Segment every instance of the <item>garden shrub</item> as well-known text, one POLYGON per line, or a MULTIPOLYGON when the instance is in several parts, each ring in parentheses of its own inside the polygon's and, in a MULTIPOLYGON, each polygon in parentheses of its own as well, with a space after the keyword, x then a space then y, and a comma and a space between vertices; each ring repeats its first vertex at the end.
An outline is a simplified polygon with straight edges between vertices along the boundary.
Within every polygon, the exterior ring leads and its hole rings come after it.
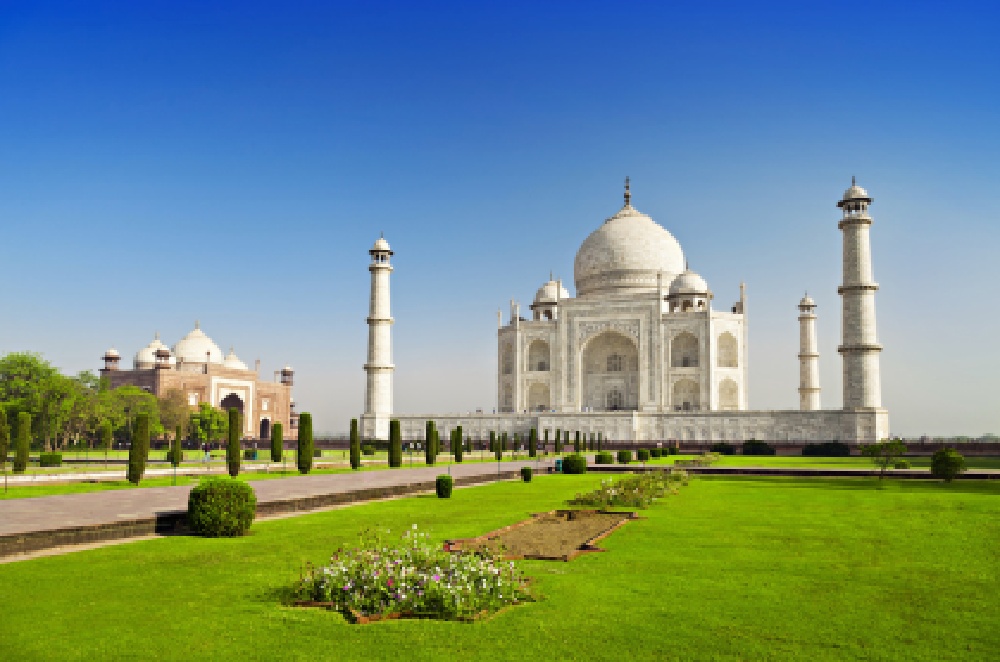
POLYGON ((719 442, 714 444, 709 448, 710 452, 716 453, 722 455, 735 455, 735 447, 731 444, 724 442, 719 442))
POLYGON ((361 453, 366 456, 374 456, 376 452, 375 447, 371 444, 365 444, 361 446, 361 453))
POLYGON ((137 486, 144 475, 148 456, 150 432, 148 414, 141 413, 136 416, 132 441, 129 451, 127 474, 127 480, 137 486))
POLYGON ((243 454, 243 459, 248 460, 257 460, 258 451, 254 449, 244 449, 243 454))
POLYGON ((643 462, 649 461, 651 454, 649 449, 638 449, 637 452, 637 457, 638 461, 643 462))
POLYGON ((283 458, 283 425, 280 423, 274 423, 271 429, 270 455, 271 461, 275 463, 282 462, 283 458))
POLYGON ((322 449, 314 449, 313 452, 313 458, 322 458, 323 454, 323 453, 322 449))
POLYGON ((59 467, 62 463, 62 454, 57 452, 52 452, 46 453, 44 452, 39 455, 39 467, 59 467))
POLYGON ((529 457, 537 457, 537 433, 536 428, 532 427, 529 432, 528 447, 528 451, 529 457))
POLYGON ((765 442, 754 440, 748 440, 743 443, 742 448, 743 455, 756 456, 772 456, 776 454, 775 448, 765 442))
POLYGON ((403 455, 402 450, 401 432, 400 421, 392 418, 389 422, 389 436, 388 461, 388 466, 392 468, 397 468, 402 466, 402 459, 403 455))
POLYGON ((935 452, 932 457, 931 464, 931 474, 936 478, 942 479, 946 482, 950 482, 962 472, 966 469, 964 458, 961 454, 951 448, 943 448, 935 452))
POLYGON ((587 466, 586 457, 580 454, 570 454, 563 457, 562 468, 562 472, 565 474, 582 474, 586 473, 587 466))
POLYGON ((230 478, 213 477, 204 479, 189 492, 187 520, 192 532, 209 537, 232 537, 244 535, 253 523, 256 512, 256 496, 252 487, 246 482, 230 478))
POLYGON ((622 464, 627 464, 631 462, 633 458, 632 451, 627 449, 617 450, 617 463, 622 464))
POLYGON ((533 474, 532 468, 528 466, 523 466, 520 470, 521 477, 523 482, 531 482, 533 474))
POLYGON ((311 471, 313 462, 313 429, 311 413, 303 412, 299 418, 297 464, 299 472, 303 474, 307 474, 311 471))
POLYGON ((652 458, 659 458, 662 456, 663 452, 660 448, 652 448, 654 449, 650 449, 650 454, 652 458))
POLYGON ((241 414, 237 408, 231 407, 228 412, 227 444, 226 449, 226 456, 228 472, 230 476, 235 478, 239 474, 240 468, 240 432, 242 428, 241 421, 241 414))
POLYGON ((7 423, 6 411, 0 406, 0 465, 6 473, 6 466, 10 445, 10 429, 7 423))
POLYGON ((27 467, 29 459, 30 436, 31 430, 31 415, 27 412, 19 412, 17 418, 17 424, 15 440, 14 456, 12 467, 14 473, 24 473, 27 467))
POLYGON ((817 457, 846 457, 851 455, 850 447, 846 444, 838 441, 811 444, 807 444, 803 446, 802 453, 803 456, 817 457))
POLYGON ((614 460, 614 457, 612 453, 607 451, 598 451, 595 456, 595 464, 613 464, 614 460))
POLYGON ((450 498, 453 490, 453 478, 449 475, 438 475, 436 478, 435 485, 436 493, 438 498, 450 498))
POLYGON ((895 462, 893 466, 894 469, 910 469, 911 467, 909 461, 903 459, 895 462))
POLYGON ((679 448, 676 446, 669 446, 667 450, 667 454, 670 455, 675 455, 679 454, 679 448))
POLYGON ((358 425, 358 419, 355 418, 350 421, 350 464, 352 469, 357 470, 361 468, 361 452, 360 439, 358 425))
POLYGON ((333 603, 333 608, 350 618, 356 615, 364 617, 398 615, 455 620, 466 620, 497 611, 506 606, 531 599, 525 579, 515 564, 482 552, 449 552, 432 543, 414 525, 396 545, 386 541, 372 530, 362 533, 360 547, 338 550, 329 566, 323 567, 306 566, 302 579, 294 586, 293 595, 299 600, 320 603, 333 603))
POLYGON ((648 508, 657 498, 676 493, 676 486, 688 485, 688 474, 684 471, 662 472, 658 471, 629 476, 616 480, 608 479, 602 480, 600 488, 585 494, 577 494, 575 498, 568 501, 569 505, 603 508, 623 507, 648 508))

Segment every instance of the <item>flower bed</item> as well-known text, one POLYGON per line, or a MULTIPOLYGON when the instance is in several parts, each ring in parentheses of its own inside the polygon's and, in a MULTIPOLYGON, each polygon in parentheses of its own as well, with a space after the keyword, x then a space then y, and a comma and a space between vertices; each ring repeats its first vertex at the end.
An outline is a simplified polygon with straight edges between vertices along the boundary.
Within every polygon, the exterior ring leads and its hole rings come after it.
POLYGON ((295 588, 296 605, 329 606, 359 623, 402 617, 438 618, 448 620, 474 620, 493 613, 507 606, 530 599, 525 579, 513 562, 505 562, 487 553, 451 553, 432 546, 415 526, 402 537, 401 544, 389 545, 377 534, 370 532, 363 534, 360 548, 336 551, 329 565, 320 567, 308 566, 295 588))
POLYGON ((598 507, 602 508, 621 507, 647 508, 657 499, 676 492, 678 486, 688 484, 688 473, 683 471, 653 472, 627 476, 619 480, 602 480, 601 486, 592 492, 584 494, 577 494, 575 498, 569 501, 569 505, 598 507))

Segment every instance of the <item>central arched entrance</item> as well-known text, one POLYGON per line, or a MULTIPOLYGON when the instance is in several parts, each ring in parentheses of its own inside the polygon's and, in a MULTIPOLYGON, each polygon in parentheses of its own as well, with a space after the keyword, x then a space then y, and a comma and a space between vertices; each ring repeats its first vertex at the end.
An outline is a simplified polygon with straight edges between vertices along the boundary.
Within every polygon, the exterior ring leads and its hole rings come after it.
POLYGON ((634 341, 615 331, 606 331, 590 339, 583 349, 581 359, 581 407, 588 411, 630 411, 638 409, 639 392, 638 365, 638 351, 634 341))
POLYGON ((236 393, 230 393, 221 400, 220 406, 223 411, 228 412, 231 408, 236 408, 240 414, 244 414, 244 401, 236 393))

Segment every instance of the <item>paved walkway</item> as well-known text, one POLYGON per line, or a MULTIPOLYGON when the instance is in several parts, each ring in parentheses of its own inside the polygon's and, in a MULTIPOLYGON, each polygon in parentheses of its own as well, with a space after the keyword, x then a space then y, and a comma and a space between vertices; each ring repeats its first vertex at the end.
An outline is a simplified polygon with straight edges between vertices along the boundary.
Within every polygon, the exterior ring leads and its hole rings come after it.
MULTIPOLYGON (((0 501, 0 537, 73 528, 112 525, 116 522, 154 518, 168 513, 186 511, 188 494, 192 486, 177 486, 94 492, 0 501)), ((414 484, 433 482, 436 476, 450 471, 447 465, 338 474, 310 475, 252 482, 260 506, 270 504, 370 489, 404 487, 414 484)), ((516 472, 523 466, 537 466, 534 461, 521 460, 496 463, 452 464, 450 472, 455 479, 489 480, 500 472, 516 472)), ((550 460, 537 465, 543 467, 553 465, 550 460)))

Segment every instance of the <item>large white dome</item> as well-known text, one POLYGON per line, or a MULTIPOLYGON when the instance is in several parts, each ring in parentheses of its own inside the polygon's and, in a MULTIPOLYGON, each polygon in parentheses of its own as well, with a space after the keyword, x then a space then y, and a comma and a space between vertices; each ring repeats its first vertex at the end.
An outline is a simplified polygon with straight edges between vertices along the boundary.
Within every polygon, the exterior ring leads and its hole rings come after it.
POLYGON ((195 328, 177 343, 173 348, 173 352, 177 360, 186 363, 206 363, 206 353, 208 353, 208 361, 214 364, 222 364, 224 357, 219 347, 200 329, 200 325, 196 321, 195 328))
POLYGON ((682 249, 673 235, 646 215, 633 208, 626 197, 626 205, 586 238, 576 255, 574 268, 577 296, 638 291, 656 290, 658 273, 664 272, 664 285, 685 270, 685 259, 682 249))

